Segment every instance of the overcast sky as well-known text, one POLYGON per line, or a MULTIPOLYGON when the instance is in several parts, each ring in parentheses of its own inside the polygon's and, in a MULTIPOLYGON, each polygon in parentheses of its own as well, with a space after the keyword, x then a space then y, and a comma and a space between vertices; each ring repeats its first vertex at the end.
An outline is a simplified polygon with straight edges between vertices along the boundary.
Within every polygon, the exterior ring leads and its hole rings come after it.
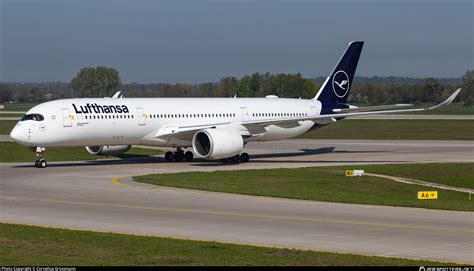
POLYGON ((288 73, 302 73, 304 77, 326 76, 333 67, 350 40, 362 40, 366 41, 357 72, 361 76, 385 75, 423 77, 460 77, 468 69, 474 69, 473 0, 410 0, 402 1, 364 0, 360 1, 340 0, 314 1, 277 0, 255 1, 220 0, 208 1, 82 0, 0 0, 1 17, 0 26, 0 82, 70 81, 82 67, 103 65, 118 68, 124 82, 197 82, 216 81, 225 76, 241 76, 255 72, 288 73))

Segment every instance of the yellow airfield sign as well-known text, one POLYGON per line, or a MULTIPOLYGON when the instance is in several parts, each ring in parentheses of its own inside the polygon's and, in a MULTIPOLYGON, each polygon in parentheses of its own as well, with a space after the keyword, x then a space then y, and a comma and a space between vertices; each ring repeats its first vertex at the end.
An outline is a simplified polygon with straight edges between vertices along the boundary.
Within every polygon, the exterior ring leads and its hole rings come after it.
POLYGON ((432 199, 437 199, 438 197, 438 192, 436 191, 418 191, 418 193, 417 197, 419 200, 432 199))
POLYGON ((361 177, 359 176, 363 176, 365 172, 364 170, 359 170, 356 169, 352 170, 346 170, 345 172, 345 176, 351 177, 356 176, 361 177))

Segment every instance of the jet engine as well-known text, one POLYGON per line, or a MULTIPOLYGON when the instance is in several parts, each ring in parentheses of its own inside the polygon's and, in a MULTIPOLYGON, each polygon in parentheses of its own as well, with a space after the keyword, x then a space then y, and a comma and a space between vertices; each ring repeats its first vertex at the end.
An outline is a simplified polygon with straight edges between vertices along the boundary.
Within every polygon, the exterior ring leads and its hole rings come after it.
POLYGON ((195 133, 192 140, 192 144, 194 152, 199 156, 203 158, 212 159, 218 159, 229 158, 234 156, 240 154, 243 148, 243 141, 242 136, 238 133, 216 128, 214 129, 204 129, 199 131, 195 133))
POLYGON ((131 146, 132 145, 107 145, 105 146, 86 146, 86 148, 87 152, 93 155, 103 155, 107 156, 112 155, 117 155, 122 154, 130 150, 131 146))

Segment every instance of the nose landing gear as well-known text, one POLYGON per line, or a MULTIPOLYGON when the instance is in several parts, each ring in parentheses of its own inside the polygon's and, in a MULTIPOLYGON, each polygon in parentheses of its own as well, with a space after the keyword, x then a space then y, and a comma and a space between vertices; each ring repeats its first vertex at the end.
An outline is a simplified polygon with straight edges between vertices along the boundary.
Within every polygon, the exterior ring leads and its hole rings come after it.
POLYGON ((35 167, 38 168, 45 168, 47 167, 47 163, 45 158, 43 157, 43 153, 44 153, 46 149, 42 147, 36 147, 35 152, 36 152, 36 156, 35 167))

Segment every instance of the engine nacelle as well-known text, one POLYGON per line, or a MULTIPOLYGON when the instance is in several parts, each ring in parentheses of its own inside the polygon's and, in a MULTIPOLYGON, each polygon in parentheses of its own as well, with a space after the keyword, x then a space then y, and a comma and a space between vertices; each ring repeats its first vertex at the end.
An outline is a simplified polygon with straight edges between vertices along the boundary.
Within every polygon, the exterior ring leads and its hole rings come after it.
POLYGON ((217 129, 204 129, 199 131, 195 133, 192 140, 192 144, 194 152, 200 157, 208 159, 218 159, 229 158, 234 156, 240 154, 243 148, 243 141, 242 136, 238 133, 220 129, 216 128, 217 129))
POLYGON ((107 155, 105 156, 112 155, 117 155, 122 154, 130 150, 131 146, 132 145, 107 145, 105 146, 86 146, 86 148, 87 152, 93 155, 107 155))

